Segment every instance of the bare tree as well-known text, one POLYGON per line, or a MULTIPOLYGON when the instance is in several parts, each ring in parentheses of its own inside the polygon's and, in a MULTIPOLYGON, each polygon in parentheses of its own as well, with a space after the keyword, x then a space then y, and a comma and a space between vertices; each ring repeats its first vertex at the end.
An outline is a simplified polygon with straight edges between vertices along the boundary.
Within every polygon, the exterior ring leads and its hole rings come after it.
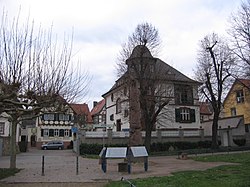
POLYGON ((20 22, 18 18, 13 20, 12 22, 8 22, 7 16, 3 14, 0 30, 0 112, 6 112, 8 115, 8 119, 11 123, 11 147, 10 168, 16 168, 16 134, 17 126, 24 120, 37 117, 44 107, 55 107, 59 109, 61 104, 71 102, 79 96, 83 96, 86 94, 87 86, 89 82, 88 74, 86 72, 82 74, 74 67, 71 59, 72 43, 72 37, 66 38, 60 48, 57 42, 53 42, 52 28, 47 31, 40 28, 35 31, 34 23, 30 23, 28 19, 24 25, 20 25, 20 22))
POLYGON ((240 70, 241 75, 246 75, 250 77, 250 29, 250 0, 246 0, 248 1, 243 2, 237 12, 232 14, 229 21, 230 25, 230 30, 229 28, 228 33, 231 37, 230 36, 231 42, 231 48, 234 53, 238 58, 238 65, 241 69, 240 70))
POLYGON ((159 52, 161 46, 161 42, 158 30, 151 24, 146 22, 144 23, 138 24, 134 32, 128 37, 128 41, 122 45, 122 50, 121 50, 119 55, 118 56, 116 67, 117 72, 117 76, 120 77, 126 72, 127 68, 126 63, 125 63, 132 53, 132 51, 136 46, 141 45, 145 46, 149 49, 153 56, 157 56, 159 52))
POLYGON ((213 33, 213 34, 205 36, 201 43, 200 47, 200 51, 198 54, 198 62, 195 74, 197 80, 203 83, 200 90, 205 97, 211 104, 214 112, 212 128, 212 148, 218 148, 218 138, 217 133, 219 116, 222 109, 223 96, 226 92, 229 85, 230 78, 232 74, 232 71, 235 71, 235 58, 232 52, 224 41, 218 37, 218 35, 213 33))

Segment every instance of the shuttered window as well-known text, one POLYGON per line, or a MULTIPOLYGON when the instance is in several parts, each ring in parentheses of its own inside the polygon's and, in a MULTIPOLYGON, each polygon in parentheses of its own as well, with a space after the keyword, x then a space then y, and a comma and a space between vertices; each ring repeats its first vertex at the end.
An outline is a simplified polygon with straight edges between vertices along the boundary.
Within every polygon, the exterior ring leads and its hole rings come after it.
POLYGON ((175 109, 175 114, 176 122, 185 123, 189 123, 194 122, 196 121, 195 114, 195 109, 192 109, 184 107, 183 108, 179 108, 175 109))

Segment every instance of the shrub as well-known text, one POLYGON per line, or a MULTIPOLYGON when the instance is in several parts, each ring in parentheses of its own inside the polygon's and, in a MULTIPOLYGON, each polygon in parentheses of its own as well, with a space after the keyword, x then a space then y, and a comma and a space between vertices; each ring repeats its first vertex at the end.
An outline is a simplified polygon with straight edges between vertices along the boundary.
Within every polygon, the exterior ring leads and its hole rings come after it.
POLYGON ((240 146, 244 146, 246 143, 246 139, 233 139, 233 141, 236 145, 240 146))
POLYGON ((103 147, 101 144, 89 144, 83 143, 85 144, 81 144, 79 150, 80 148, 80 153, 81 155, 88 154, 96 154, 98 155, 101 151, 103 147))
POLYGON ((198 148, 210 148, 212 144, 212 142, 207 140, 205 141, 201 141, 197 142, 198 146, 198 148))

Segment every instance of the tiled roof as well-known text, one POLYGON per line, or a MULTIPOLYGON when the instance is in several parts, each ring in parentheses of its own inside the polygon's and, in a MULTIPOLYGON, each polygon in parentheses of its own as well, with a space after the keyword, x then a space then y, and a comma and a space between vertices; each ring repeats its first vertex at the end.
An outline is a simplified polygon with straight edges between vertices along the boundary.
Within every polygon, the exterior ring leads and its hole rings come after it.
POLYGON ((92 122, 92 118, 90 113, 88 105, 85 103, 81 104, 70 104, 70 106, 77 115, 81 115, 83 114, 87 115, 87 122, 90 123, 92 122))
MULTIPOLYGON (((201 83, 192 79, 188 77, 182 73, 158 58, 154 58, 155 60, 156 73, 157 73, 160 78, 167 81, 176 82, 183 82, 191 84, 201 85, 201 83)), ((146 51, 144 56, 142 57, 149 58, 153 58, 150 53, 146 47, 142 48, 141 46, 137 46, 133 51, 132 55, 131 56, 126 62, 126 63, 130 60, 137 57, 135 56, 141 53, 137 51, 137 49, 146 51)), ((128 71, 118 79, 109 91, 102 95, 104 97, 108 94, 109 94, 114 90, 120 86, 120 84, 119 83, 123 81, 120 80, 125 80, 124 82, 126 82, 127 77, 128 79, 128 71)))
POLYGON ((91 110, 91 116, 92 116, 99 113, 103 108, 105 104, 105 99, 102 99, 102 100, 98 102, 96 106, 91 110))
POLYGON ((238 79, 239 83, 240 82, 248 88, 250 88, 250 80, 248 79, 238 79))
POLYGON ((206 102, 200 102, 200 114, 211 115, 213 112, 212 108, 210 103, 206 102))

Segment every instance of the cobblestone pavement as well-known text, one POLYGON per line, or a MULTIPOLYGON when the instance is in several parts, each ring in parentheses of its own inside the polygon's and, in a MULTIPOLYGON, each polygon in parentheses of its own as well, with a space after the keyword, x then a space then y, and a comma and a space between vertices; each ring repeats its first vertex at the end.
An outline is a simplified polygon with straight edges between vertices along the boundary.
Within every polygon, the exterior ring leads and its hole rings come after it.
MULTIPOLYGON (((32 186, 41 187, 39 186, 47 187, 45 186, 65 187, 69 186, 72 187, 76 186, 95 187, 99 187, 103 186, 111 180, 119 180, 123 177, 127 179, 142 178, 153 176, 162 176, 171 175, 171 172, 189 170, 206 170, 206 169, 229 163, 219 163, 197 162, 190 159, 184 160, 177 159, 175 156, 153 157, 149 157, 149 165, 147 173, 144 170, 143 163, 132 164, 131 174, 124 172, 118 172, 118 163, 124 161, 121 159, 109 159, 107 162, 107 172, 103 173, 99 164, 99 159, 90 159, 79 157, 78 158, 79 163, 78 174, 77 173, 76 165, 77 155, 70 150, 44 150, 30 149, 29 152, 23 153, 17 155, 17 168, 23 168, 20 172, 13 176, 0 180, 0 186, 24 186, 28 187, 32 186), (42 158, 43 154, 45 159, 44 176, 42 176, 42 158)), ((0 168, 9 168, 9 157, 0 157, 0 168)))

